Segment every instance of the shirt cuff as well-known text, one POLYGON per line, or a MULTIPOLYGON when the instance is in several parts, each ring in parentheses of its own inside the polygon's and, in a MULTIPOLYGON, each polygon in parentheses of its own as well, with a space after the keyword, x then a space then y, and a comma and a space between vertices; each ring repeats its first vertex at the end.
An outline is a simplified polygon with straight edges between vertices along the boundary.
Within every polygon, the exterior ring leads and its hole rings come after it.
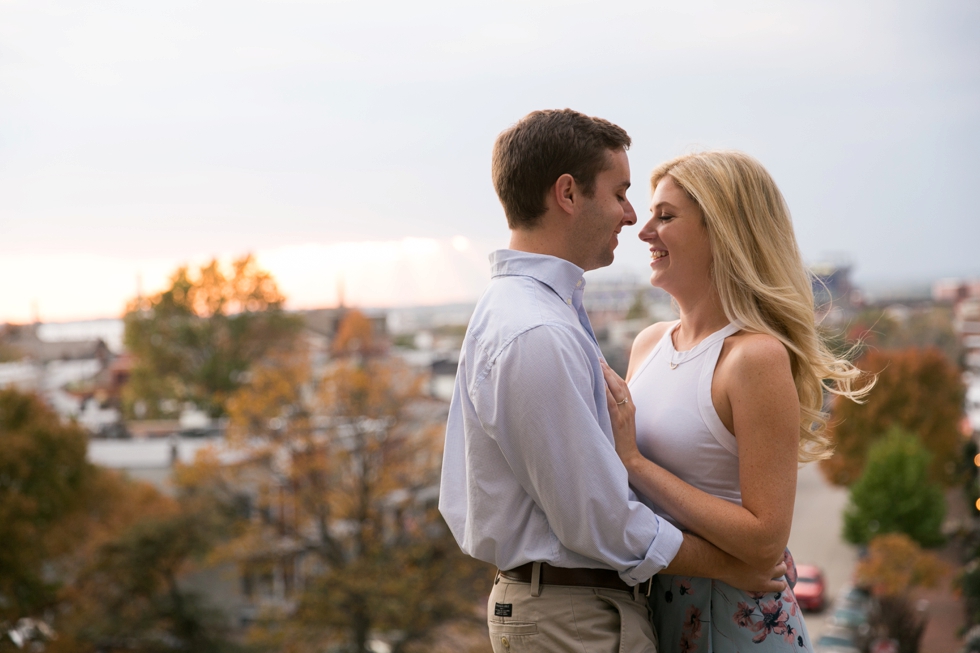
POLYGON ((647 580, 667 566, 677 554, 683 542, 683 533, 675 526, 658 516, 659 529, 643 561, 639 565, 619 573, 623 581, 632 586, 647 580))

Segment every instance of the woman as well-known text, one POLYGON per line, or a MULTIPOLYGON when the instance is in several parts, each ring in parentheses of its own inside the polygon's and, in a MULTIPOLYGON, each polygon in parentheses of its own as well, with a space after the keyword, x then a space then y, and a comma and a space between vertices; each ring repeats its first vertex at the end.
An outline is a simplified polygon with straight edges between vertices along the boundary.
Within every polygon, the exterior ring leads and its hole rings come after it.
MULTIPOLYGON (((606 371, 617 449, 639 494, 660 515, 753 566, 764 569, 783 557, 791 526, 798 463, 827 457, 831 450, 824 434, 823 391, 858 400, 872 385, 851 386, 861 372, 825 349, 816 330, 810 277, 801 260, 785 202, 767 171, 755 160, 738 152, 717 151, 684 156, 661 165, 652 173, 652 217, 638 235, 651 249, 651 284, 668 292, 679 307, 680 321, 651 325, 638 336, 632 349, 626 383, 610 370, 606 371)), ((654 618, 663 651, 708 652, 812 650, 792 589, 776 594, 745 593, 716 580, 659 575, 652 595, 654 618)))

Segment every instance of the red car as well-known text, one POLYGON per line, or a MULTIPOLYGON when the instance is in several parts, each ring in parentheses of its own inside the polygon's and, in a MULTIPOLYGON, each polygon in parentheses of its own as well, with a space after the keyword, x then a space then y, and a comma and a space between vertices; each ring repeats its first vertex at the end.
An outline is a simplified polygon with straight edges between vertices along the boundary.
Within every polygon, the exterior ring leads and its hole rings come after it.
POLYGON ((800 607, 805 610, 818 611, 822 610, 825 604, 825 593, 826 587, 823 574, 817 566, 801 564, 797 566, 798 579, 793 591, 800 607))

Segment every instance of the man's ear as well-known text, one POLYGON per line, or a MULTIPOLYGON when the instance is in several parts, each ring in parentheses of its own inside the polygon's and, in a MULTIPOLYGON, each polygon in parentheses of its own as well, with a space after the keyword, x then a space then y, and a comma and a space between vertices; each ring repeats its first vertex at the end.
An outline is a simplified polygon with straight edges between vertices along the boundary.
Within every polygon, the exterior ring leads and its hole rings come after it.
POLYGON ((570 214, 574 212, 579 193, 575 180, 571 175, 566 173, 559 177, 552 188, 552 196, 557 206, 563 211, 570 214))

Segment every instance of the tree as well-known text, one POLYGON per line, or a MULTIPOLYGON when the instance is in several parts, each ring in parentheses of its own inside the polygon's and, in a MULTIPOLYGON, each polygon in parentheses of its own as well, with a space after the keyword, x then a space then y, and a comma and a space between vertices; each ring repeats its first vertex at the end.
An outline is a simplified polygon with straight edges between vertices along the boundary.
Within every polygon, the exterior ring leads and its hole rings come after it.
POLYGON ((945 502, 942 490, 928 479, 927 469, 930 455, 915 436, 894 428, 887 436, 872 446, 863 474, 851 488, 849 502, 844 515, 844 538, 855 544, 865 544, 878 535, 889 533, 902 533, 924 546, 935 546, 943 541, 940 529, 945 513, 945 502))
POLYGON ((199 515, 184 511, 171 502, 169 506, 143 517, 100 546, 66 594, 73 600, 64 620, 67 633, 52 651, 101 651, 112 650, 171 651, 175 648, 210 653, 237 649, 230 639, 227 616, 209 605, 198 595, 181 588, 178 580, 189 568, 193 559, 204 554, 211 544, 199 515))
POLYGON ((272 351, 289 346, 299 331, 300 321, 282 311, 284 299, 270 274, 260 269, 252 256, 248 255, 233 262, 230 270, 224 270, 215 259, 193 274, 186 266, 178 269, 171 279, 169 288, 148 299, 138 298, 129 304, 124 320, 125 326, 124 340, 127 350, 135 356, 136 362, 124 392, 124 406, 129 415, 156 417, 178 412, 184 403, 189 402, 215 416, 224 414, 226 400, 243 382, 251 365, 272 351))
POLYGON ((964 389, 959 370, 936 348, 883 351, 870 350, 856 362, 859 368, 878 374, 877 383, 865 402, 836 401, 832 409, 833 419, 830 435, 835 444, 835 456, 821 463, 823 471, 831 482, 841 485, 850 485, 859 477, 865 464, 870 446, 894 426, 915 434, 933 455, 928 477, 947 486, 955 482, 956 466, 961 446, 961 438, 958 428, 962 413, 964 389))
POLYGON ((35 396, 5 389, 0 395, 0 633, 24 618, 53 627, 58 637, 47 645, 47 651, 86 652, 111 649, 114 642, 149 650, 177 644, 198 651, 218 651, 225 633, 206 618, 211 614, 189 604, 196 599, 179 588, 176 580, 207 547, 210 521, 201 519, 184 504, 164 496, 150 486, 94 466, 86 461, 87 436, 76 426, 61 424, 57 415, 35 396))
POLYGON ((86 461, 86 437, 79 427, 62 425, 57 416, 35 396, 7 389, 0 391, 0 543, 0 623, 12 623, 21 618, 37 615, 57 601, 58 583, 44 572, 51 560, 67 552, 71 545, 62 536, 61 527, 71 515, 84 507, 84 490, 91 485, 94 470, 86 461))
POLYGON ((644 319, 649 317, 649 312, 645 297, 645 290, 638 290, 634 295, 633 301, 627 311, 625 318, 626 320, 639 319, 644 319))
POLYGON ((922 551, 912 539, 899 533, 876 536, 869 544, 868 553, 857 565, 855 572, 856 581, 870 587, 880 606, 873 616, 872 623, 878 630, 880 635, 898 639, 900 653, 917 653, 920 640, 927 621, 915 608, 911 598, 911 591, 920 587, 934 587, 948 572, 948 566, 933 554, 922 551))
POLYGON ((957 580, 957 584, 963 596, 967 615, 967 624, 975 626, 980 623, 980 558, 975 557, 965 565, 957 580))
POLYGON ((883 310, 879 308, 867 308, 854 317, 849 326, 846 336, 848 343, 860 342, 862 347, 889 350, 912 348, 937 348, 945 354, 951 363, 959 364, 963 349, 954 327, 954 313, 951 306, 931 306, 927 308, 903 308, 899 310, 883 310))
POLYGON ((228 401, 229 435, 241 463, 223 466, 205 458, 201 463, 211 470, 198 476, 201 483, 237 488, 251 497, 252 510, 242 533, 224 546, 225 555, 261 576, 273 568, 304 569, 303 577, 288 582, 295 590, 261 618, 251 634, 254 642, 286 651, 319 651, 329 644, 364 653, 373 637, 385 637, 398 652, 427 642, 440 625, 474 618, 476 598, 489 591, 489 570, 461 554, 435 508, 445 406, 419 396, 420 379, 401 364, 381 355, 364 316, 352 311, 339 327, 332 370, 313 387, 302 352, 269 360, 254 368, 250 381, 228 401))

